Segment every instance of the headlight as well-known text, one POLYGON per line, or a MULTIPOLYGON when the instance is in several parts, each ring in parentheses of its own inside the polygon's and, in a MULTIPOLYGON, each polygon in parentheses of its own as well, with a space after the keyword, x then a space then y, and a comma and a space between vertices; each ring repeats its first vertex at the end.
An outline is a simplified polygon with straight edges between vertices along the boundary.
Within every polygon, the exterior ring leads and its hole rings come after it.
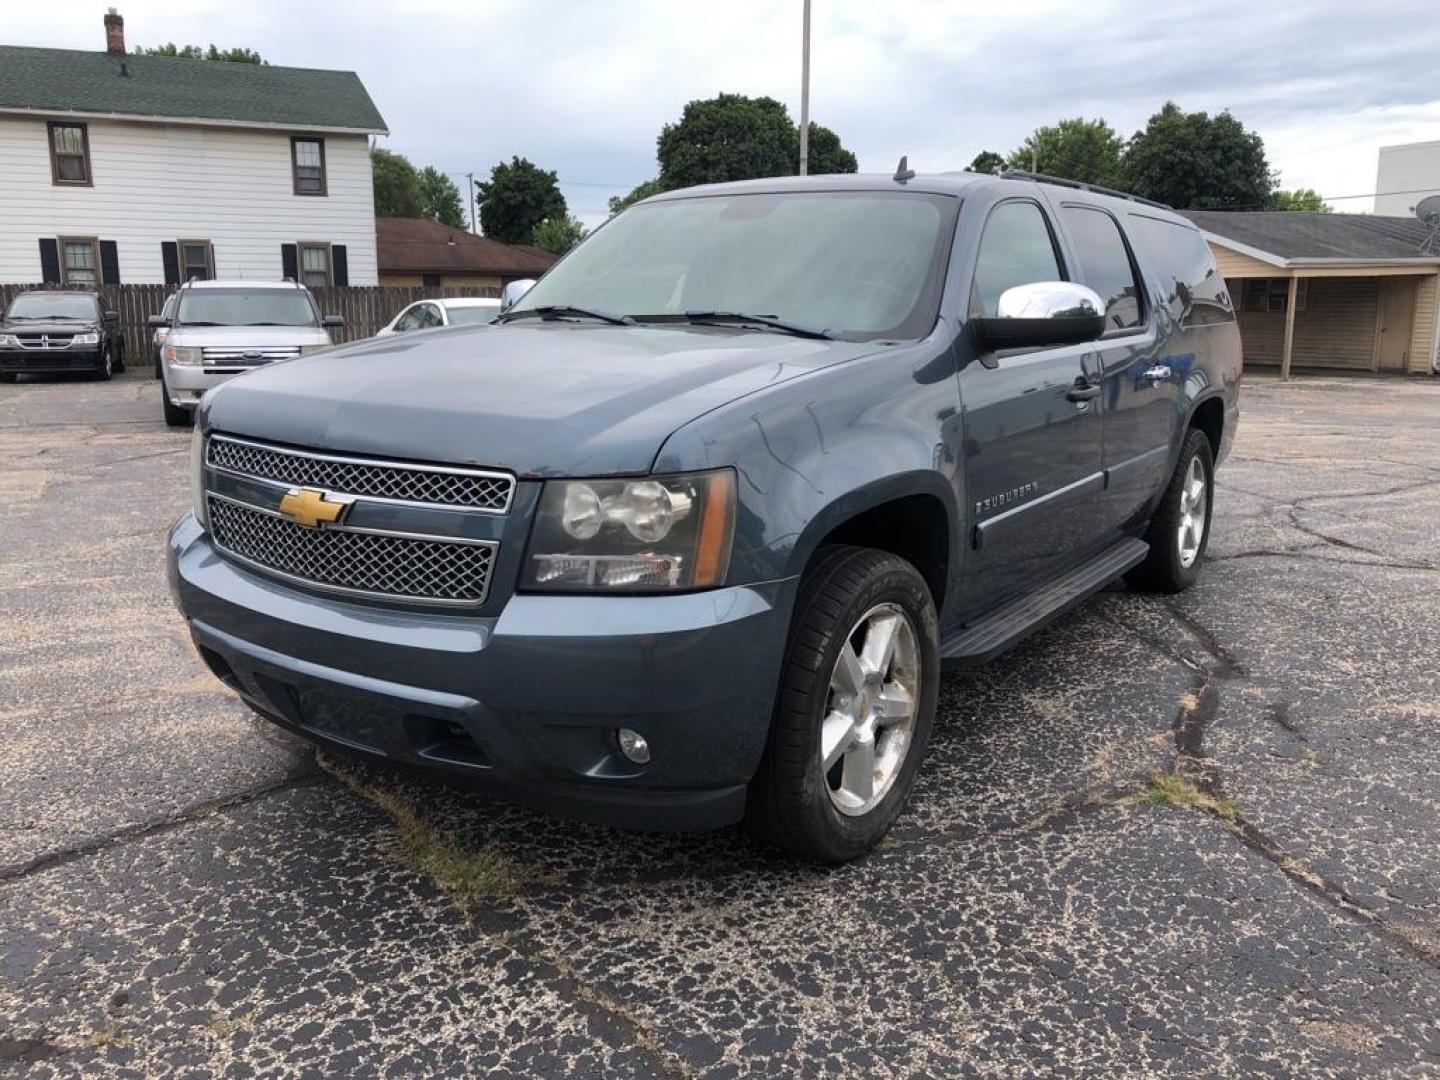
POLYGON ((162 356, 167 362, 179 365, 200 365, 203 361, 203 350, 199 347, 166 344, 162 350, 162 356))
POLYGON ((17 336, 13 334, 0 334, 0 347, 7 348, 19 348, 19 340, 17 336))
POLYGON ((327 350, 333 348, 333 344, 309 344, 300 346, 300 351, 301 355, 306 355, 327 350))
POLYGON ((191 487, 192 505, 196 516, 203 528, 208 530, 208 520, 205 491, 204 464, 204 438, 198 422, 193 431, 191 443, 191 487))
POLYGON ((730 556, 735 513, 735 474, 731 469, 703 473, 629 480, 547 481, 534 520, 522 580, 523 589, 564 592, 643 592, 708 588, 723 584, 730 556))
POLYGON ((75 335, 72 339, 72 345, 91 345, 98 344, 100 335, 96 332, 86 332, 75 335))

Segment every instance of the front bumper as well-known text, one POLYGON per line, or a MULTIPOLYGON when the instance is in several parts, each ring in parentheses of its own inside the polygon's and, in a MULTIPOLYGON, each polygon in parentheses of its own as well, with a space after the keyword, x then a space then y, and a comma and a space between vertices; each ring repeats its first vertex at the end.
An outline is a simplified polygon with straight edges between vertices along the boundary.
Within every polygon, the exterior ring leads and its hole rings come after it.
POLYGON ((96 345, 71 348, 35 349, 10 349, 0 350, 0 372, 11 374, 33 373, 44 374, 98 370, 102 365, 100 348, 96 345))
POLYGON ((199 365, 186 365, 166 363, 162 360, 164 384, 167 395, 173 405, 193 409, 197 407, 205 392, 245 372, 241 371, 210 371, 199 365))
POLYGON ((310 739, 473 777, 515 801, 620 827, 668 831, 718 827, 742 816, 746 789, 766 744, 796 579, 675 596, 631 597, 515 595, 496 616, 458 615, 349 602, 315 594, 240 567, 216 553, 192 514, 185 515, 169 534, 169 569, 172 592, 204 660, 220 678, 263 715, 310 739), (615 728, 637 729, 651 744, 651 763, 637 766, 619 754, 615 728))

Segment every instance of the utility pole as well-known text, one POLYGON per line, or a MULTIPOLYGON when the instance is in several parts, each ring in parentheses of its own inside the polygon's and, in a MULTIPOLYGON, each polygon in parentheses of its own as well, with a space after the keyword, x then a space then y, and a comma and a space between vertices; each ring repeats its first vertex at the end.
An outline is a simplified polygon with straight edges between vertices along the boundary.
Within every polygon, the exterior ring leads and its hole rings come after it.
POLYGON ((802 65, 802 82, 799 142, 799 176, 808 175, 809 97, 810 67, 810 26, 811 0, 803 0, 802 65))
POLYGON ((467 172, 469 221, 471 234, 478 234, 477 221, 477 209, 475 195, 474 172, 467 172))

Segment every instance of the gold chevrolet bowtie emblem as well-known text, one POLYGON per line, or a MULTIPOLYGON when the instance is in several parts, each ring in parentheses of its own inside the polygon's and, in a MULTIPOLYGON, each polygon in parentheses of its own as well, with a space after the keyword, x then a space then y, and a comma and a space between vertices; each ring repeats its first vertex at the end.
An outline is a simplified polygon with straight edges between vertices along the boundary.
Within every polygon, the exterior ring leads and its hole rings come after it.
POLYGON ((309 528, 317 528, 323 524, 334 524, 340 520, 350 505, 348 501, 332 500, 321 490, 309 488, 290 489, 279 503, 279 510, 293 519, 296 524, 309 528))

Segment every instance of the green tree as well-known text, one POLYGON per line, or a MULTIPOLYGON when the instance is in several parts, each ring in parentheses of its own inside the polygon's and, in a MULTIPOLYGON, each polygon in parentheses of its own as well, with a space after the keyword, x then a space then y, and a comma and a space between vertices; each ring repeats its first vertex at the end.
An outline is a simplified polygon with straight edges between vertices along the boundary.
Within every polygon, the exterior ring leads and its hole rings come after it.
POLYGON ((383 149, 377 148, 371 151, 375 210, 376 217, 422 217, 422 201, 419 176, 412 164, 402 155, 383 149))
POLYGON ((1006 168, 1005 158, 997 152, 986 150, 976 155, 968 167, 968 171, 987 174, 997 174, 1006 168))
POLYGON ((769 97, 752 98, 734 94, 721 94, 712 99, 691 101, 685 106, 679 121, 664 125, 656 143, 662 188, 669 190, 693 185, 795 174, 798 169, 798 135, 784 105, 769 97))
POLYGON ((493 167, 488 181, 477 185, 477 198, 481 227, 486 236, 508 243, 530 243, 536 225, 547 219, 564 218, 567 214, 566 202, 559 189, 555 172, 541 169, 526 159, 514 156, 509 163, 502 162, 493 167))
POLYGON ((1332 208, 1324 203, 1318 192, 1313 189, 1302 188, 1291 190, 1277 190, 1272 194, 1270 208, 1274 210, 1287 211, 1301 211, 1325 213, 1332 213, 1332 208))
POLYGON ((443 224, 464 229, 467 224, 463 202, 458 187, 448 176, 431 166, 427 166, 418 173, 418 186, 420 201, 421 215, 443 224))
POLYGON ((1033 171, 1080 182, 1108 186, 1116 185, 1124 142, 1105 120, 1087 120, 1077 117, 1061 120, 1057 124, 1038 128, 1007 158, 1008 168, 1033 171))
MULTIPOLYGON (((837 134, 830 129, 811 121, 809 126, 808 159, 808 173, 812 175, 855 173, 859 164, 854 154, 843 147, 837 134)), ((799 126, 795 125, 795 158, 798 170, 799 140, 799 126)))
POLYGON ((536 224, 533 230, 530 242, 534 246, 557 255, 563 255, 585 238, 587 231, 579 218, 569 214, 558 217, 548 218, 536 224))
POLYGON ((659 177, 641 183, 623 196, 613 196, 608 199, 609 211, 611 215, 617 214, 633 204, 665 190, 659 177))
POLYGON ((1173 102, 1167 102, 1127 144, 1123 158, 1120 185, 1132 193, 1183 209, 1261 210, 1270 206, 1276 179, 1267 162, 1262 137, 1247 129, 1227 110, 1212 117, 1204 112, 1185 113, 1173 102))
POLYGON ((249 48, 235 47, 222 50, 212 43, 204 50, 194 44, 180 47, 173 43, 166 43, 152 48, 138 47, 134 50, 135 55, 143 56, 147 55, 176 58, 245 63, 268 65, 258 52, 249 48))

